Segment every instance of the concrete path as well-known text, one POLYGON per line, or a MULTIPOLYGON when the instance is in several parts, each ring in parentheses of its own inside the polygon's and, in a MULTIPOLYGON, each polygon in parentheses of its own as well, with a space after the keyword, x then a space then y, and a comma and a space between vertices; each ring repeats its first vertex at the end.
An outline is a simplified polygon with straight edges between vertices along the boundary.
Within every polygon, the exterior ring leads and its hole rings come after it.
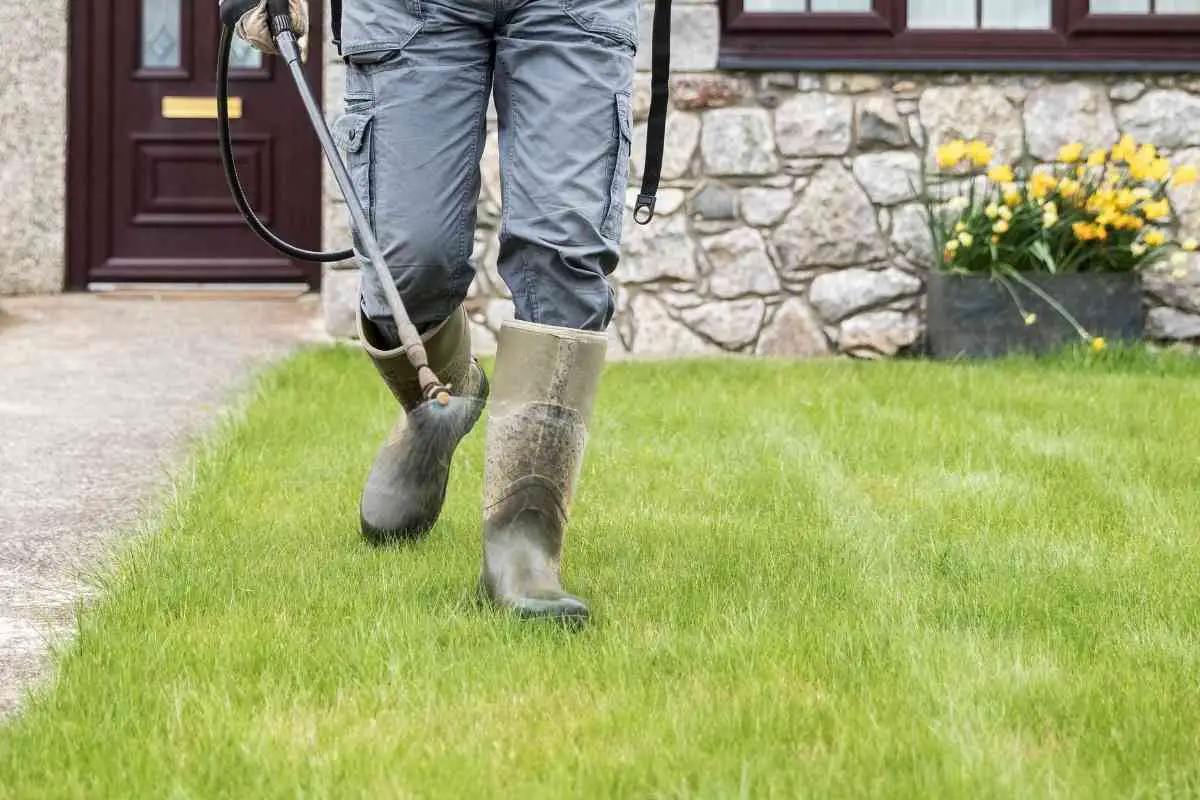
POLYGON ((86 589, 82 576, 99 562, 113 536, 127 529, 145 503, 154 499, 189 444, 257 368, 305 343, 325 340, 315 297, 286 300, 195 300, 117 299, 87 294, 41 298, 0 298, 0 718, 15 711, 23 693, 45 672, 47 644, 70 632, 73 608, 86 589))

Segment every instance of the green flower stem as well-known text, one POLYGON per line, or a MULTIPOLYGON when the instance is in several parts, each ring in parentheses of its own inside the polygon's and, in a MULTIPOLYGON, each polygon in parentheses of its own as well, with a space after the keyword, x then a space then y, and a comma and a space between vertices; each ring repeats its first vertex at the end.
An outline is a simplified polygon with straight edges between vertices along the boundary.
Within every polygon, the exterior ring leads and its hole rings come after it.
POLYGON ((1084 341, 1090 341, 1092 337, 1074 318, 1069 312, 1051 296, 1035 284, 1021 276, 1016 270, 1008 266, 1008 271, 1012 278, 1023 284, 1027 288, 1039 296, 1068 322, 1077 332, 1084 341))

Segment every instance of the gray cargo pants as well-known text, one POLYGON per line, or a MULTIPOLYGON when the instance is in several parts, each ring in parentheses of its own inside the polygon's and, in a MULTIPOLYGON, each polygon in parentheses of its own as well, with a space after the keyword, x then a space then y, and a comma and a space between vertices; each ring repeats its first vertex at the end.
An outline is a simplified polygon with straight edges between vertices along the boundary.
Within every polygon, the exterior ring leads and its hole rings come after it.
MULTIPOLYGON (((638 0, 344 0, 341 44, 348 63, 344 114, 334 126, 352 176, 399 291, 418 331, 430 330, 463 302, 474 275, 471 263, 488 100, 494 90, 499 129, 502 213, 498 270, 512 294, 518 320, 600 332, 611 322, 615 299, 607 278, 618 264, 631 145, 631 98, 638 30, 638 0)), ((366 317, 389 328, 390 313, 376 275, 364 261, 362 302, 366 317)))

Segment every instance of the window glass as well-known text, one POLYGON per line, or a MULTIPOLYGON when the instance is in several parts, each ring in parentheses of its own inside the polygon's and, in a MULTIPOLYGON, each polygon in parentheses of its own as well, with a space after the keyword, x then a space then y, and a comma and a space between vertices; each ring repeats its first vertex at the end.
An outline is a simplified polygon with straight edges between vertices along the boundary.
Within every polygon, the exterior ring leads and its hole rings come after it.
POLYGON ((1156 13, 1161 14, 1200 14, 1200 0, 1158 0, 1156 7, 1156 13))
POLYGON ((859 13, 864 13, 872 11, 872 0, 812 0, 812 12, 859 13))
POLYGON ((1051 28, 1051 0, 983 0, 982 27, 986 29, 1038 29, 1047 30, 1051 28))
POLYGON ((182 22, 181 7, 182 0, 142 0, 141 57, 142 67, 149 69, 175 69, 181 67, 181 26, 182 22))
POLYGON ((1150 0, 1091 0, 1090 7, 1091 12, 1095 14, 1126 14, 1137 13, 1148 14, 1150 10, 1150 0))
POLYGON ((976 0, 908 0, 908 27, 914 29, 972 29, 976 27, 976 0))
POLYGON ((238 69, 259 70, 262 66, 263 54, 239 37, 235 37, 231 48, 230 61, 231 67, 238 69))

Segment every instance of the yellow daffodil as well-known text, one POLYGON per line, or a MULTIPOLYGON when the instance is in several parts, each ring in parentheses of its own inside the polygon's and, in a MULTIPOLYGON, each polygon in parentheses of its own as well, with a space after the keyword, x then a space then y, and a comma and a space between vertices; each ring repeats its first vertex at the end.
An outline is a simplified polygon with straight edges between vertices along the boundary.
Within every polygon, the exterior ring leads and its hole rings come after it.
POLYGON ((935 155, 938 165, 944 168, 950 168, 958 165, 966 155, 966 143, 961 140, 954 140, 945 144, 938 148, 935 155))
POLYGON ((1077 161, 1081 158, 1084 148, 1082 143, 1077 142, 1065 145, 1058 151, 1058 160, 1067 163, 1072 163, 1077 161))
POLYGON ((1136 154, 1137 145, 1132 136, 1125 134, 1112 149, 1111 156, 1111 160, 1115 163, 1127 162, 1133 159, 1136 154))
POLYGON ((1126 210, 1132 207, 1137 203, 1137 199, 1132 191, 1128 189, 1121 189, 1114 198, 1116 207, 1122 210, 1126 210))
POLYGON ((1020 204, 1022 198, 1019 191, 1014 190, 1012 191, 1008 191, 1004 193, 1003 200, 1007 207, 1014 207, 1020 204))
POLYGON ((994 246, 995 245, 999 244, 1001 238, 997 235, 993 235, 992 237, 991 235, 991 242, 994 246))
POLYGON ((1100 337, 1096 337, 1092 339, 1091 346, 1094 351, 1098 352, 1104 350, 1106 347, 1106 342, 1104 338, 1100 337))
POLYGON ((1025 314, 1024 319, 1025 325, 1030 326, 1034 325, 1037 321, 1037 317, 1036 313, 1030 312, 1025 314))
POLYGON ((1188 185, 1196 182, 1198 177, 1198 172, 1196 167, 1192 165, 1184 165, 1175 170, 1171 178, 1171 186, 1177 186, 1188 185))
POLYGON ((959 249, 959 242, 953 239, 946 242, 945 248, 948 252, 953 253, 959 249))
POLYGON ((987 177, 991 180, 997 183, 1005 183, 1014 181, 1014 175, 1010 166, 1004 165, 999 165, 991 168, 987 173, 987 177))
POLYGON ((999 214, 999 207, 994 203, 989 205, 984 209, 985 216, 989 219, 996 219, 999 214))
POLYGON ((1166 199, 1158 201, 1148 201, 1142 204, 1141 209, 1145 218, 1149 220, 1161 220, 1170 216, 1170 204, 1166 199))
POLYGON ((1000 219, 1007 221, 1012 219, 1013 213, 1010 208, 1006 206, 1001 206, 998 211, 1000 219))
POLYGON ((1108 155, 1106 150, 1102 148, 1092 150, 1087 159, 1087 166, 1096 167, 1101 167, 1106 163, 1108 155))
POLYGON ((968 198, 961 196, 957 196, 949 200, 947 204, 948 208, 954 211, 960 211, 965 210, 969 204, 968 198))
POLYGON ((1058 180, 1052 175, 1044 173, 1035 173, 1030 180, 1030 194, 1036 198, 1043 198, 1056 189, 1058 185, 1058 180))
POLYGON ((1164 233, 1158 230, 1151 230, 1146 233, 1143 238, 1146 245, 1150 247, 1159 247, 1166 243, 1166 237, 1164 233))
POLYGON ((1010 226, 1008 220, 1000 219, 993 226, 993 231, 998 234, 1002 234, 1008 231, 1010 226))
POLYGON ((1089 208, 1093 205, 1104 206, 1115 205, 1117 198, 1117 191, 1110 188, 1103 188, 1095 191, 1089 199, 1089 208))
POLYGON ((978 167, 983 167, 988 165, 992 161, 993 155, 992 149, 983 140, 974 140, 966 144, 965 149, 966 156, 978 167))
POLYGON ((961 243, 963 247, 970 247, 973 243, 973 237, 970 233, 964 232, 959 234, 958 239, 961 243))
POLYGON ((1080 183, 1073 179, 1067 178, 1060 181, 1059 186, 1059 191, 1064 197, 1072 198, 1080 192, 1082 188, 1080 183))
POLYGON ((1151 162, 1149 170, 1149 179, 1156 181, 1164 181, 1171 173, 1171 166, 1168 160, 1159 158, 1151 162))
POLYGON ((1195 252, 1200 245, 1195 238, 1190 238, 1182 241, 1181 247, 1188 252, 1195 252))
POLYGON ((1081 241, 1088 241, 1099 238, 1098 231, 1098 226, 1095 226, 1090 223, 1080 222, 1075 222, 1072 227, 1073 232, 1077 239, 1081 241))

